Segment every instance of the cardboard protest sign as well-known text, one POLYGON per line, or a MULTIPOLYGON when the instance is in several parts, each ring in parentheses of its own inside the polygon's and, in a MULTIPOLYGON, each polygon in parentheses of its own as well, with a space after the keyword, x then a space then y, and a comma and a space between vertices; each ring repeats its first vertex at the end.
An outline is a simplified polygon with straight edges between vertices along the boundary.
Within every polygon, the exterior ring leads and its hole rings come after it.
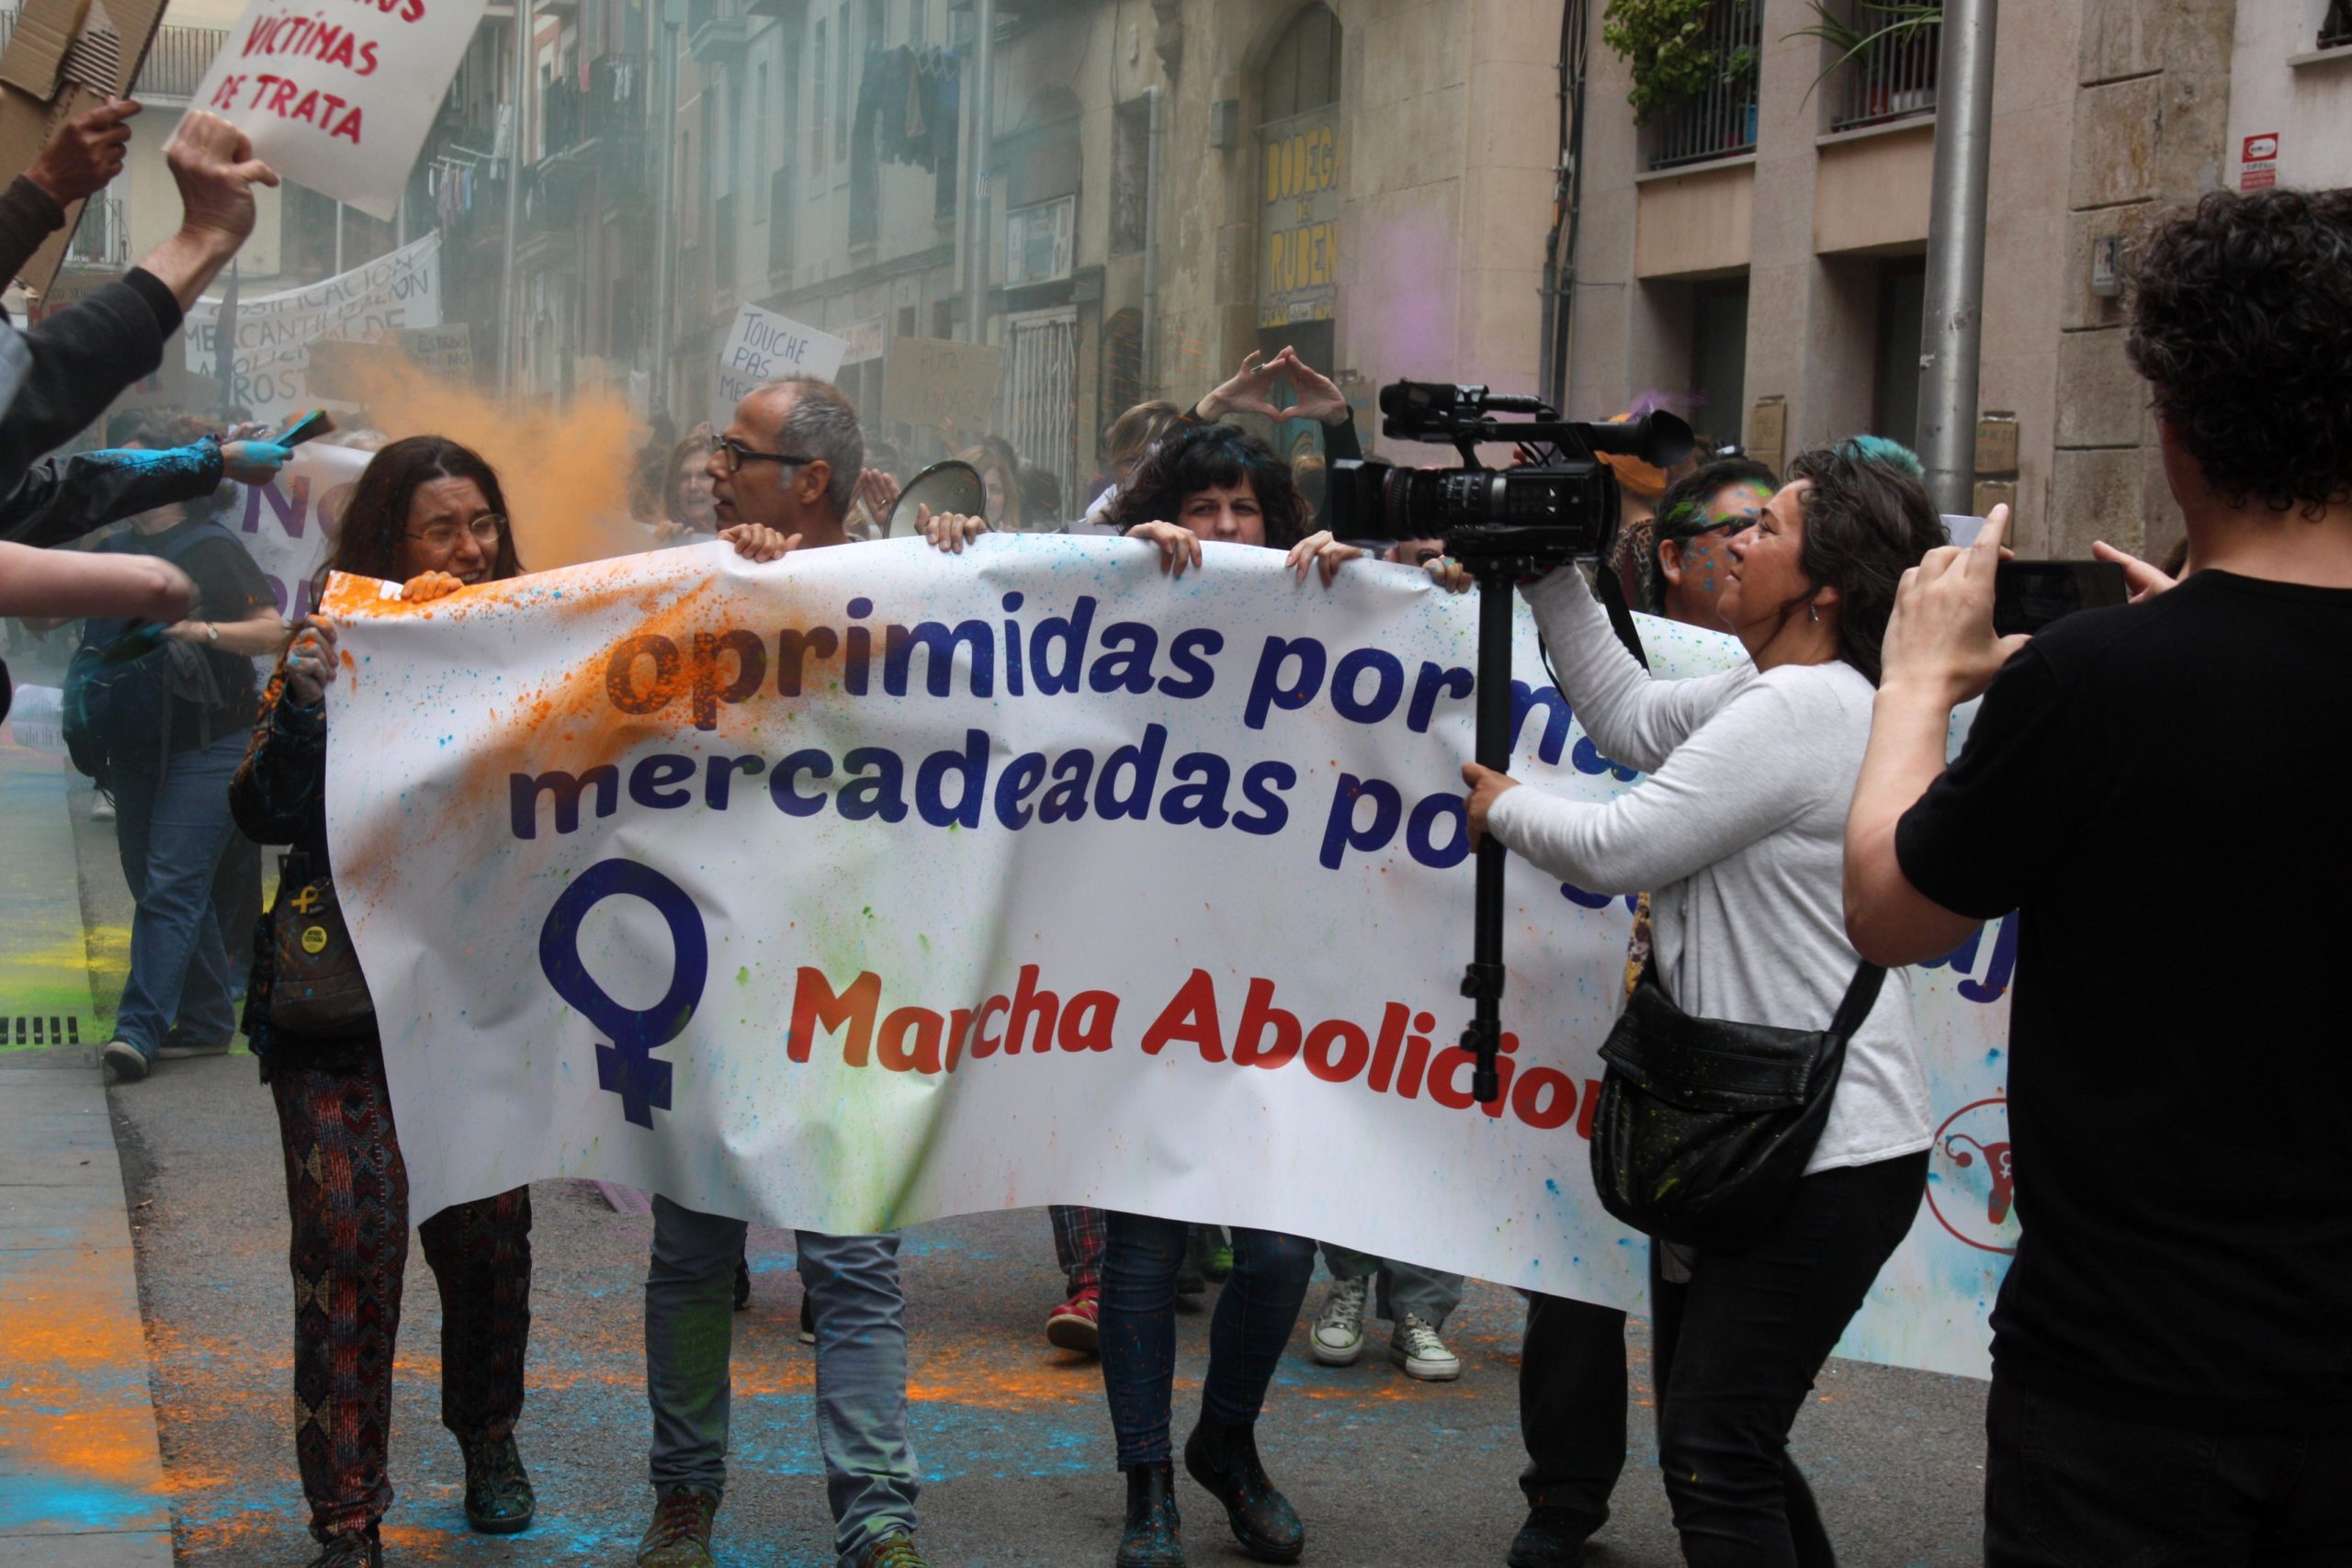
POLYGON ((831 383, 837 376, 849 345, 847 341, 755 306, 740 307, 717 358, 710 415, 715 427, 725 431, 740 400, 761 384, 787 376, 807 375, 831 383))
POLYGON ((889 342, 885 360, 884 418, 931 428, 949 421, 972 435, 991 426, 1003 353, 995 346, 941 340, 898 337, 889 342))
MULTIPOLYGON (((988 536, 956 558, 908 540, 812 550, 754 567, 719 544, 658 552, 401 603, 399 585, 338 577, 328 587, 350 677, 332 688, 327 812, 339 890, 375 999, 416 1213, 554 1176, 605 1178, 762 1222, 854 1234, 970 1211, 1060 1201, 1267 1227, 1525 1287, 1629 1307, 1641 1302, 1645 1252, 1593 1200, 1588 1148, 1600 1045, 1620 997, 1631 897, 1591 895, 1512 862, 1500 1104, 1474 1103, 1459 1031, 1474 882, 1457 766, 1472 747, 1476 608, 1410 569, 1354 562, 1330 589, 1293 581, 1277 552, 1210 543, 1202 569, 1169 581, 1151 548, 1122 540, 988 536)), ((1984 1317, 2012 1236, 2000 1095, 2013 922, 1909 978, 1942 1117, 1932 1196, 1846 1340, 1845 1353, 1952 1371, 1985 1371, 1984 1317)), ((1516 774, 1597 804, 1636 778, 1596 751, 1546 678, 1524 606, 1518 614, 1516 774)), ((1742 657, 1733 639, 1644 619, 1658 669, 1696 674, 1742 657)))
POLYGON ((323 12, 286 0, 252 0, 189 102, 234 122, 251 136, 256 154, 286 177, 347 203, 383 222, 394 220, 410 173, 450 81, 485 9, 486 0, 378 0, 323 12))
MULTIPOLYGON (((233 368, 238 400, 254 409, 257 418, 277 421, 312 405, 319 397, 339 395, 310 385, 312 345, 334 339, 367 342, 396 338, 404 330, 440 326, 440 236, 436 231, 392 253, 322 282, 270 295, 241 295, 234 321, 233 368)), ((183 333, 187 367, 209 377, 216 365, 214 338, 220 301, 208 297, 188 312, 183 333)))
MULTIPOLYGON (((128 97, 164 16, 165 0, 25 0, 16 16, 5 54, 0 56, 0 167, 11 175, 29 167, 54 131, 71 118, 114 96, 128 97)), ((86 204, 77 201, 67 208, 64 226, 48 237, 17 275, 33 293, 46 293, 59 271, 86 204)))

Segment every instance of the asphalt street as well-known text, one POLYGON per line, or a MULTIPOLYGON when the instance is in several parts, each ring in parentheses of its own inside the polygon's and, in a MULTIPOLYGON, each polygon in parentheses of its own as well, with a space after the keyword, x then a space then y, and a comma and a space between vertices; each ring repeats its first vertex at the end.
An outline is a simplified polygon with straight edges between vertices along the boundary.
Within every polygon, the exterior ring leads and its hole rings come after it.
MULTIPOLYGON (((302 1506, 288 1434, 290 1297, 276 1123, 250 1056, 162 1064, 153 1078, 110 1094, 130 1196, 165 1474, 173 1492, 181 1562, 212 1568, 303 1562, 302 1506)), ((910 1325, 912 1421, 925 1480, 922 1543, 939 1564, 1108 1564, 1123 1498, 1096 1363, 1047 1348, 1040 1330, 1059 1282, 1042 1212, 971 1216, 910 1231, 902 1259, 910 1325)), ((614 1211, 594 1186, 555 1181, 534 1188, 534 1323, 522 1447, 539 1490, 541 1523, 526 1535, 497 1541, 465 1531, 457 1447, 438 1425, 438 1306, 420 1250, 413 1248, 393 1420, 396 1501, 387 1532, 400 1560, 458 1563, 627 1563, 647 1511, 640 1301, 650 1220, 614 1211)), ((1448 1334, 1466 1370, 1453 1384, 1414 1383, 1374 1350, 1351 1370, 1315 1366, 1299 1332, 1269 1400, 1261 1446, 1307 1523, 1313 1565, 1499 1563, 1519 1517, 1518 1299, 1508 1290, 1476 1285, 1448 1334)), ((1849 1564, 1956 1564, 1976 1561, 1983 1388, 1966 1381, 1838 1361, 1825 1375, 1794 1439, 1849 1564)), ((787 1233, 754 1233, 754 1306, 736 1319, 734 1452, 719 1533, 723 1562, 745 1568, 831 1561, 810 1399, 810 1352, 794 1338, 799 1294, 787 1233)), ((1633 1419, 1637 1439, 1597 1562, 1624 1568, 1679 1563, 1648 1442, 1647 1357, 1636 1354, 1633 1419)), ((1241 1562, 1204 1495, 1181 1483, 1195 1563, 1241 1562)), ((1204 1363, 1206 1314, 1181 1320, 1180 1436, 1204 1363)))

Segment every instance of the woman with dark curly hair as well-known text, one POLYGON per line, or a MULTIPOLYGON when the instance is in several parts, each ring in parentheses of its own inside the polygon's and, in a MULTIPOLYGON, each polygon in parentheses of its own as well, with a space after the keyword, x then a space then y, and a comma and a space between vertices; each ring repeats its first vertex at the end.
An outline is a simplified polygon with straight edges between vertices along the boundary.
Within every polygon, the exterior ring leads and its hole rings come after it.
POLYGON ((2340 1151, 2352 1077, 2342 1005, 2324 972, 2352 943, 2341 699, 2352 671, 2352 191, 2214 194, 2155 228, 2132 255, 2129 352, 2154 395, 2166 480, 2187 531, 2186 576, 2177 582, 2120 552, 2137 601, 2067 616, 2028 638, 1996 637, 1991 612, 2004 518, 1997 508, 1975 548, 1938 551, 1904 584, 1887 636, 1872 737, 1845 835, 1848 925, 1860 951, 1892 964, 1948 953, 1988 919, 2017 910, 2018 948, 2006 1103, 2020 1234, 1994 1311, 1984 1560, 1996 1568, 2079 1562, 2351 1562, 2352 1198, 2340 1151), (1955 705, 1984 694, 1963 750, 1947 769, 1945 734, 1955 705))
MULTIPOLYGON (((1844 931, 1839 863, 1845 811, 1867 742, 1885 626, 1900 579, 1946 536, 1925 490, 1899 468, 1833 447, 1801 453, 1757 522, 1732 536, 1718 613, 1749 654, 1739 668, 1692 680, 1655 679, 1622 645, 1579 570, 1565 566, 1525 590, 1571 706, 1602 752, 1650 776, 1606 805, 1569 801, 1467 763, 1469 836, 1491 834, 1552 875, 1599 894, 1653 892, 1650 975, 1690 1016, 1815 1032, 1828 1026, 1862 967, 1844 931)), ((1905 987, 1899 976, 1861 1003, 1825 1123, 1788 1204, 1758 1241, 1737 1252, 1651 1243, 1659 1459, 1686 1560, 1696 1568, 1760 1568, 1833 1562, 1815 1500, 1786 1449, 1790 1428, 1817 1372, 1912 1221, 1923 1190, 1932 1126, 1925 1072, 1905 987)), ((1590 1308, 1562 1319, 1583 1352, 1558 1358, 1618 1390, 1618 1399, 1565 1412, 1571 1423, 1623 1421, 1622 1316, 1590 1308)), ((1600 1497, 1537 1497, 1512 1559, 1571 1562, 1607 1511, 1600 1497)))
MULTIPOLYGON (((373 1008, 364 997, 330 1016, 280 990, 270 923, 264 922, 247 991, 244 1028, 277 1109, 291 1226, 297 1458, 320 1552, 311 1568, 373 1568, 382 1560, 379 1525, 393 1496, 387 1471, 390 1385, 412 1215, 373 1008)), ((464 1514, 475 1530, 503 1535, 529 1527, 537 1503, 513 1435, 522 1407, 531 1264, 529 1190, 521 1187, 427 1216, 417 1227, 443 1305, 442 1420, 459 1443, 465 1468, 464 1514)), ((419 603, 524 573, 498 475, 477 453, 442 436, 413 436, 385 446, 362 473, 341 516, 334 551, 323 570, 404 582, 404 598, 419 603)), ((335 941, 323 912, 334 901, 325 809, 327 723, 323 694, 338 674, 334 622, 314 615, 280 660, 229 798, 237 825, 258 842, 290 844, 277 898, 309 920, 303 949, 316 954, 335 941)), ((749 525, 727 536, 745 556, 772 560, 784 543, 772 530, 749 525)))

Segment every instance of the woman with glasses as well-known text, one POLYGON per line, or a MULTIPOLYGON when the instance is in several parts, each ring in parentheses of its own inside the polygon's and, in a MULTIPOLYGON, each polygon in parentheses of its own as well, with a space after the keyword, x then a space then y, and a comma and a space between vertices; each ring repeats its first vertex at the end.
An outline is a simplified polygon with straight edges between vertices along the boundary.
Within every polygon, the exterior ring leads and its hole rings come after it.
MULTIPOLYGON (((372 1010, 314 1033, 273 1023, 277 956, 265 921, 247 992, 244 1028, 277 1107, 291 1224, 290 1261, 295 1291, 296 1450, 314 1535, 323 1548, 311 1568, 373 1568, 382 1561, 378 1527, 392 1498, 387 1470, 390 1384, 410 1224, 407 1184, 372 1010)), ((418 1229, 443 1304, 442 1417, 464 1455, 466 1518, 476 1530, 503 1535, 530 1526, 537 1504, 513 1436, 523 1401, 530 1269, 528 1189, 521 1187, 426 1217, 418 1229)), ((444 437, 416 435, 382 447, 360 477, 343 513, 334 552, 324 570, 406 582, 409 601, 425 601, 524 572, 497 475, 477 453, 444 437)), ((335 626, 315 615, 288 648, 268 686, 246 755, 231 785, 231 809, 247 835, 265 843, 291 843, 277 897, 308 916, 333 899, 325 822, 326 688, 337 676, 335 626)), ((725 535, 746 558, 774 560, 784 547, 775 530, 747 525, 725 535)))

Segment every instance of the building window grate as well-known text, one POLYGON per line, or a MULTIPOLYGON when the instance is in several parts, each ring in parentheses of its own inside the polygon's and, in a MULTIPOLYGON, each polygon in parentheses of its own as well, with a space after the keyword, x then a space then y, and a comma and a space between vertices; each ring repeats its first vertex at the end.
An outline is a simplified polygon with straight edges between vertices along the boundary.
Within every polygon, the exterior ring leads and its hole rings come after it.
POLYGON ((1756 150, 1758 118, 1758 73, 1763 6, 1753 0, 1715 0, 1706 24, 1712 53, 1723 66, 1713 85, 1658 120, 1653 128, 1649 165, 1654 170, 1742 155, 1756 150))
POLYGON ((1940 21, 1917 15, 1921 7, 1860 2, 1848 27, 1854 41, 1837 47, 1840 55, 1852 54, 1838 70, 1830 126, 1833 131, 1852 130, 1935 112, 1940 54, 1940 21))

